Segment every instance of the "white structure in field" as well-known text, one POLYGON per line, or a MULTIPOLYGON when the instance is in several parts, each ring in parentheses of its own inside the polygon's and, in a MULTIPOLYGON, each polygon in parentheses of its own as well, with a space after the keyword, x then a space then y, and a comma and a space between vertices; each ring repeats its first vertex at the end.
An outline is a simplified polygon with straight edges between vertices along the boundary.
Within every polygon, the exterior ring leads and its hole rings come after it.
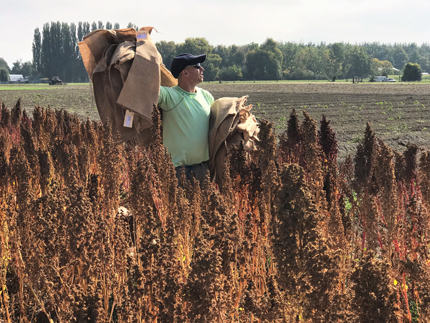
POLYGON ((387 80, 388 78, 385 76, 375 76, 374 79, 375 82, 383 82, 387 80))
POLYGON ((24 83, 25 81, 25 79, 23 75, 19 74, 9 74, 9 83, 24 83))

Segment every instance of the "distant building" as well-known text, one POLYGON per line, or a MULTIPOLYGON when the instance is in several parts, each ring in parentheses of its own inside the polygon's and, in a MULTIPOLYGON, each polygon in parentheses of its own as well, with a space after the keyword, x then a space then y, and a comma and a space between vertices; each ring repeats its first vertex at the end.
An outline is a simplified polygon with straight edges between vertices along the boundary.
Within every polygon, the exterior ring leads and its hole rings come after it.
POLYGON ((385 82, 388 78, 385 76, 375 76, 374 79, 375 82, 385 82))
POLYGON ((19 74, 9 74, 9 83, 24 83, 25 81, 25 79, 23 75, 19 74))

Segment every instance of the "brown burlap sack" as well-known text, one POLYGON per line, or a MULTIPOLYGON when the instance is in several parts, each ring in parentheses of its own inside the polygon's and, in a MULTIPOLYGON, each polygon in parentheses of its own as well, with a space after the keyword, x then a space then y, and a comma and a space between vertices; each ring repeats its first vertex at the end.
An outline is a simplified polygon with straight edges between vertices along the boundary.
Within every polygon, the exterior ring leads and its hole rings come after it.
POLYGON ((141 145, 147 145, 152 139, 150 128, 152 124, 152 115, 154 104, 158 102, 159 89, 160 85, 167 86, 175 86, 178 82, 163 65, 161 57, 150 36, 154 27, 144 27, 137 31, 132 28, 113 30, 96 30, 85 36, 79 47, 85 68, 93 83, 94 94, 98 111, 102 122, 109 120, 112 124, 113 131, 119 133, 124 142, 134 137, 141 145), (134 115, 133 123, 131 128, 123 127, 126 110, 130 110, 134 115))
POLYGON ((252 105, 245 106, 247 99, 247 95, 240 98, 221 98, 213 102, 211 106, 211 111, 209 131, 209 145, 210 159, 209 166, 211 174, 211 178, 218 183, 222 183, 226 155, 229 152, 233 145, 238 146, 242 142, 248 155, 247 158, 251 158, 251 154, 257 150, 255 142, 258 141, 258 137, 259 129, 258 124, 254 116, 250 112, 252 105))

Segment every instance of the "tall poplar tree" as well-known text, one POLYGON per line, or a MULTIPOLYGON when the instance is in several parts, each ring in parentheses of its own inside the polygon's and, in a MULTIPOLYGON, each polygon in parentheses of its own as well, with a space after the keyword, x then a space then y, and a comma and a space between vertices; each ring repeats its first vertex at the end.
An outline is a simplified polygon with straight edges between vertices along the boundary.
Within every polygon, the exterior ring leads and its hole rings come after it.
POLYGON ((63 42, 61 30, 61 24, 58 20, 57 22, 51 22, 50 32, 51 44, 51 50, 52 48, 51 55, 52 55, 50 61, 52 75, 50 75, 47 77, 58 76, 65 77, 61 73, 64 62, 63 57, 63 42))
POLYGON ((42 50, 41 35, 39 29, 40 28, 36 28, 34 32, 34 37, 32 46, 33 58, 33 67, 34 75, 40 76, 39 75, 41 71, 41 56, 42 50))
POLYGON ((61 63, 61 67, 62 67, 58 73, 63 81, 68 81, 73 79, 73 69, 74 59, 75 59, 73 54, 75 45, 72 43, 70 26, 66 23, 62 23, 61 28, 61 33, 62 47, 60 53, 61 63))
POLYGON ((51 61, 52 51, 51 42, 50 31, 50 27, 48 23, 45 23, 42 30, 42 43, 41 58, 41 62, 40 71, 43 76, 49 76, 52 74, 51 69, 51 61))
POLYGON ((76 81, 78 77, 79 64, 82 64, 82 60, 78 54, 79 50, 78 45, 76 24, 71 22, 70 27, 70 48, 71 46, 70 58, 71 64, 68 65, 70 69, 68 73, 70 77, 71 78, 67 81, 76 81))
POLYGON ((82 41, 85 34, 84 35, 83 23, 80 21, 78 24, 77 35, 78 41, 82 41))
POLYGON ((83 27, 84 36, 90 33, 91 32, 90 27, 90 26, 89 22, 84 22, 83 27))

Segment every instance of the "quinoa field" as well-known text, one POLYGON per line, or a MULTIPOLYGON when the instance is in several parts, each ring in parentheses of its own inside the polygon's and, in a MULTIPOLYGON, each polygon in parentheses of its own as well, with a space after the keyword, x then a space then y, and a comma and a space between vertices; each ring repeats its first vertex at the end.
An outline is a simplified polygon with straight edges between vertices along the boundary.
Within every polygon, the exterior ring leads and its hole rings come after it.
POLYGON ((45 86, 0 86, 0 280, 0 322, 63 323, 67 322, 140 323, 257 323, 430 322, 430 168, 429 133, 430 85, 412 84, 282 83, 214 84, 203 84, 216 98, 247 96, 260 125, 258 150, 248 153, 243 146, 232 147, 227 156, 222 181, 214 184, 208 176, 202 184, 177 177, 172 163, 162 144, 160 114, 153 112, 152 141, 148 147, 138 147, 134 142, 120 143, 108 124, 100 122, 89 85, 45 86))

